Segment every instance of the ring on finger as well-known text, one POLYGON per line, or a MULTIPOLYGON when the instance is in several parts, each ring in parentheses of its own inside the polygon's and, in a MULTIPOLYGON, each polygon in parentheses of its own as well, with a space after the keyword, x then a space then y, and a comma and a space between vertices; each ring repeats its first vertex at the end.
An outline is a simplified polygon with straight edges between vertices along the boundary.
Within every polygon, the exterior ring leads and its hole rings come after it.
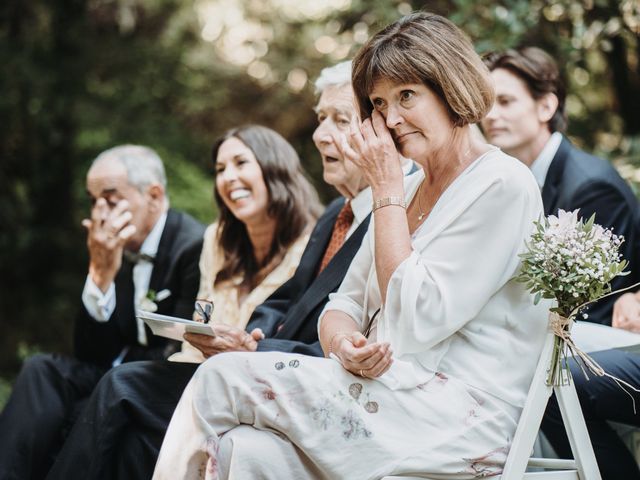
POLYGON ((368 378, 367 375, 366 376, 363 370, 364 369, 360 369, 359 372, 361 377, 368 378))

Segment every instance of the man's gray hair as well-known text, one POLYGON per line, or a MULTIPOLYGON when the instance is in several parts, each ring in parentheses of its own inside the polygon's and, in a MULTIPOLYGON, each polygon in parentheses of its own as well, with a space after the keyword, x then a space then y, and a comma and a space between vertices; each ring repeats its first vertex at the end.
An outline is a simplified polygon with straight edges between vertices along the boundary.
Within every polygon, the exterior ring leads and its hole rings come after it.
POLYGON ((93 162, 92 166, 100 162, 117 160, 125 167, 129 184, 137 188, 140 192, 144 192, 147 187, 152 184, 161 184, 166 190, 167 182, 163 162, 156 152, 149 147, 137 145, 120 145, 107 150, 99 154, 93 162))
POLYGON ((350 61, 345 61, 330 67, 324 68, 315 82, 315 90, 317 95, 319 95, 327 88, 333 86, 341 86, 352 83, 351 82, 352 62, 350 61))

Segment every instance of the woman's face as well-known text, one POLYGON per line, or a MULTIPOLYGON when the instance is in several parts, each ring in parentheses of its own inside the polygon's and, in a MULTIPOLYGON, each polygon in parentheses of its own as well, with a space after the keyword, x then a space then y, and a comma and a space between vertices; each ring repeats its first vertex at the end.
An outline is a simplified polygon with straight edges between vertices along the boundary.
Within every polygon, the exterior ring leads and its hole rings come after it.
POLYGON ((268 216, 269 195, 260 166, 254 154, 242 141, 235 137, 231 137, 223 142, 219 147, 216 160, 216 189, 225 204, 236 218, 246 224, 253 224, 264 221, 268 216))
POLYGON ((374 108, 382 114, 399 151, 404 157, 412 159, 420 163, 425 161, 448 148, 453 133, 454 125, 447 110, 445 103, 429 88, 423 84, 397 84, 384 79, 376 82, 368 97, 374 108))

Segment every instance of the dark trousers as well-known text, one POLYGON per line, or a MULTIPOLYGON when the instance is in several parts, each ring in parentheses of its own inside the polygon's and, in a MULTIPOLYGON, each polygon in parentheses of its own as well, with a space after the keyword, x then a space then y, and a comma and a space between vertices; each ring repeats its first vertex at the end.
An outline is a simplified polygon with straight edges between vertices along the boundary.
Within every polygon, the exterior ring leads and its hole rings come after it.
MULTIPOLYGON (((633 410, 633 399, 611 379, 604 377, 595 377, 590 374, 588 381, 578 365, 572 360, 571 371, 593 447, 603 480, 640 480, 640 471, 633 456, 613 429, 606 422, 611 421, 640 426, 640 394, 630 391, 636 401, 636 414, 633 410)), ((637 388, 640 387, 640 355, 619 350, 610 350, 595 353, 591 355, 607 372, 627 382, 637 388)), ((552 396, 542 422, 542 430, 558 454, 562 458, 573 458, 556 399, 552 396)))
POLYGON ((99 382, 81 415, 71 431, 47 479, 113 480, 117 479, 130 480, 151 478, 164 435, 183 390, 199 365, 164 361, 143 361, 123 364, 109 371, 99 382))
POLYGON ((0 417, 0 480, 40 480, 44 478, 64 440, 66 433, 77 417, 87 398, 105 371, 104 369, 72 358, 59 355, 44 354, 34 356, 26 360, 17 378, 7 404, 0 417))

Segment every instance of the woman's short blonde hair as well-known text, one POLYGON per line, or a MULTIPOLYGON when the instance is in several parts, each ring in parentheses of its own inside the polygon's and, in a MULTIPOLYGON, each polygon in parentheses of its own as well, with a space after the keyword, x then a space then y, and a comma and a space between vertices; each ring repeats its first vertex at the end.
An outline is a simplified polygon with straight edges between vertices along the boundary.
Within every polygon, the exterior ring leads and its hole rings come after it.
POLYGON ((445 102, 454 124, 460 126, 480 121, 493 105, 494 93, 489 72, 475 51, 471 42, 464 32, 444 17, 434 14, 421 12, 408 15, 381 30, 370 39, 357 54, 353 62, 352 83, 362 118, 371 116, 372 107, 369 97, 375 82, 384 79, 396 84, 421 83, 432 89, 445 102))

